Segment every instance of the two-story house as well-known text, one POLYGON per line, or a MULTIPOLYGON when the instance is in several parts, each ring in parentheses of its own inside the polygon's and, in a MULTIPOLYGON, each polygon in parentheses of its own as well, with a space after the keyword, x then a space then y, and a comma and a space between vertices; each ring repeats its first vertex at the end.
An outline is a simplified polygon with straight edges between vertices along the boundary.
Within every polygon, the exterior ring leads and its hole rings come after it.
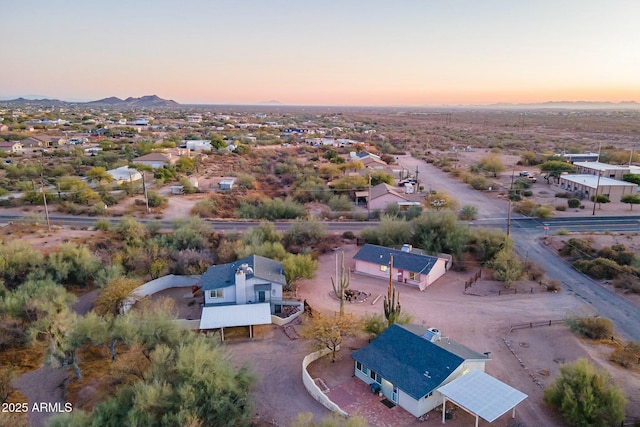
POLYGON ((271 315, 282 312, 283 294, 283 288, 286 284, 282 263, 257 255, 252 255, 232 263, 210 266, 202 276, 200 285, 204 295, 204 305, 201 318, 200 329, 215 329, 236 326, 246 326, 271 323, 271 315))

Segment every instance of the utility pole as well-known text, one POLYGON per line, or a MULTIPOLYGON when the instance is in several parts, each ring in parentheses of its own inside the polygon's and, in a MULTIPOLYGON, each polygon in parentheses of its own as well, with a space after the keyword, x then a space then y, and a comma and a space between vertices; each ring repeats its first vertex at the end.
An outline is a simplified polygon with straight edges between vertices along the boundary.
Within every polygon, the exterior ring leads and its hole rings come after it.
POLYGON ((511 212, 511 199, 509 196, 508 201, 508 213, 506 234, 508 238, 510 232, 511 212))
POLYGON ((598 176, 595 194, 594 197, 594 202, 592 215, 595 216, 596 205, 598 201, 598 194, 600 178, 602 173, 601 169, 599 172, 598 170, 598 176))
POLYGON ((145 179, 145 175, 144 171, 142 172, 141 172, 143 184, 143 190, 145 199, 146 209, 146 210, 149 215, 150 211, 148 197, 145 179))
MULTIPOLYGON (((41 179, 40 183, 42 195, 43 195, 43 200, 45 212, 45 215, 47 226, 48 231, 51 231, 51 227, 49 215, 48 211, 48 207, 46 197, 46 193, 43 180, 41 179)), ((35 181, 34 183, 34 188, 35 186, 35 181)))
POLYGON ((416 169, 415 174, 416 183, 418 186, 419 188, 419 183, 418 178, 419 174, 418 165, 416 165, 416 169))
POLYGON ((371 208, 370 204, 371 198, 371 174, 369 174, 368 177, 368 189, 367 206, 368 214, 367 219, 370 220, 371 218, 371 208))

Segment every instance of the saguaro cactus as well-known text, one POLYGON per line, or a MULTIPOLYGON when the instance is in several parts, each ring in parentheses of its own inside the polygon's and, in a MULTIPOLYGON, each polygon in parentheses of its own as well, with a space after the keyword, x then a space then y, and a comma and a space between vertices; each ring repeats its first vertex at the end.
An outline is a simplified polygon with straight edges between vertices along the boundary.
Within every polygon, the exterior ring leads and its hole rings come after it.
POLYGON ((397 322, 400 316, 401 311, 401 307, 398 294, 396 299, 396 291, 393 287, 393 282, 392 278, 393 270, 393 256, 390 256, 389 275, 389 281, 388 294, 384 298, 384 313, 387 320, 389 326, 397 322))
POLYGON ((345 271, 344 260, 344 252, 342 252, 341 257, 341 263, 339 277, 339 281, 337 284, 333 277, 331 279, 333 290, 335 294, 338 298, 340 302, 340 315, 342 316, 344 313, 344 309, 345 291, 349 288, 350 284, 350 272, 345 271))

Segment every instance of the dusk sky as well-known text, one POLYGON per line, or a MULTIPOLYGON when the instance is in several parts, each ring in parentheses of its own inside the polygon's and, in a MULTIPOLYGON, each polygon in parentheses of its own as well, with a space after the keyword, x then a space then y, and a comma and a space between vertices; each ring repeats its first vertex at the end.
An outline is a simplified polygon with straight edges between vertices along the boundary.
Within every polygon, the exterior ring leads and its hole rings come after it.
POLYGON ((153 94, 182 103, 219 104, 253 104, 275 99, 284 104, 327 105, 440 105, 543 102, 548 101, 640 101, 640 0, 408 0, 404 1, 348 0, 338 2, 299 0, 224 0, 137 0, 133 1, 21 0, 4 2, 0 22, 0 99, 35 95, 66 100, 94 100, 110 96, 127 97, 153 94))

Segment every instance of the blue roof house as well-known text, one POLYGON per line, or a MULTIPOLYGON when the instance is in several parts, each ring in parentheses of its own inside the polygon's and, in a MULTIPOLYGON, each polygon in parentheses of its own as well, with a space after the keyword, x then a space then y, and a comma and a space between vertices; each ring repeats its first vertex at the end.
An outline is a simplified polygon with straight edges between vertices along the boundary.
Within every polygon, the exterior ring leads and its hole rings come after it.
POLYGON ((405 244, 405 249, 400 250, 369 244, 365 244, 354 256, 356 272, 387 279, 389 278, 389 267, 391 254, 393 257, 393 268, 392 277, 394 281, 418 287, 422 292, 436 280, 446 273, 447 258, 443 258, 419 254, 410 252, 410 247, 405 244))
POLYGON ((419 417, 442 404, 443 398, 437 389, 474 369, 484 372, 486 362, 490 360, 485 356, 447 338, 443 338, 437 329, 426 329, 418 325, 401 325, 394 324, 385 331, 368 345, 356 351, 351 355, 355 362, 355 376, 365 382, 378 388, 383 395, 413 415, 419 417))

